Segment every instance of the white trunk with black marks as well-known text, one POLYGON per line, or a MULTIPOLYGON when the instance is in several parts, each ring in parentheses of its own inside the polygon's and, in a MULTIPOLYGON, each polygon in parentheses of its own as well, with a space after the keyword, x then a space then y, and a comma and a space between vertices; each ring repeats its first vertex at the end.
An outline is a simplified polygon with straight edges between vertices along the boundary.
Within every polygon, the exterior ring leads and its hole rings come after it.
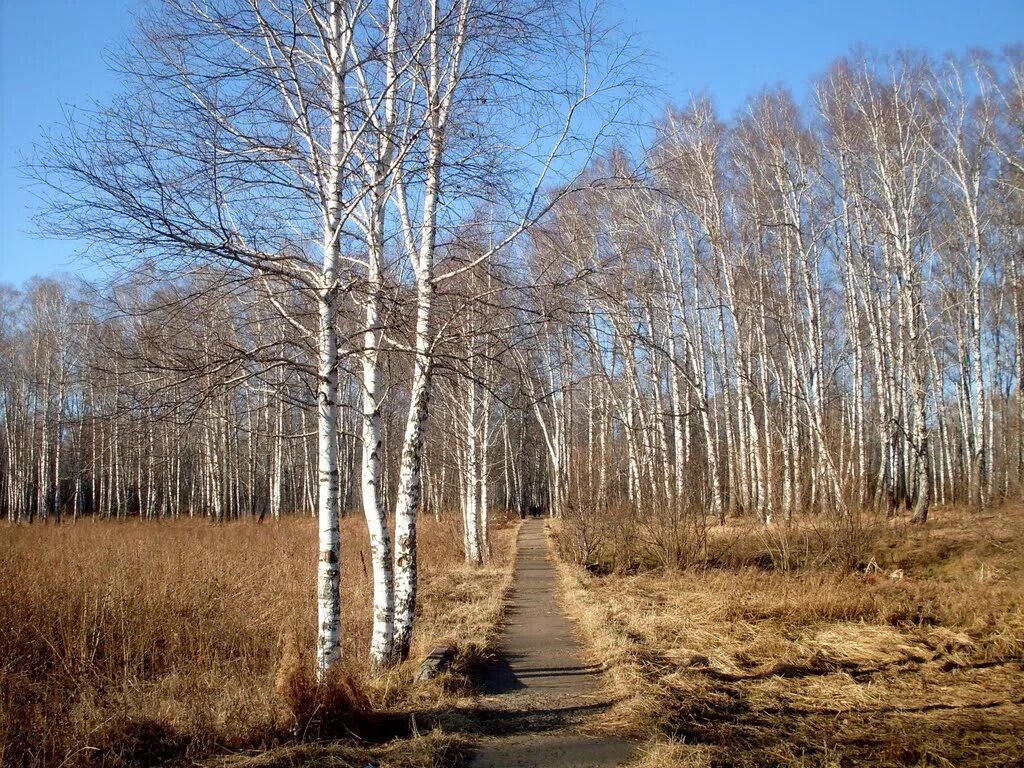
POLYGON ((490 435, 490 393, 485 389, 482 396, 482 438, 480 447, 479 508, 479 519, 482 557, 486 562, 491 560, 491 549, 489 533, 489 471, 490 453, 489 449, 490 435))
POLYGON ((270 511, 273 519, 279 520, 281 515, 284 462, 284 454, 283 450, 284 442, 284 400, 283 393, 279 391, 276 394, 277 405, 274 426, 272 466, 270 493, 270 511))
POLYGON ((673 327, 671 311, 668 315, 669 320, 667 330, 667 350, 670 360, 669 374, 673 429, 674 471, 674 486, 676 505, 682 505, 684 496, 685 472, 685 464, 688 458, 688 454, 685 437, 688 433, 688 397, 685 405, 681 396, 682 387, 680 382, 685 362, 677 357, 676 344, 676 333, 673 327))
POLYGON ((466 549, 465 554, 466 563, 479 566, 482 562, 482 551, 480 535, 479 460, 478 433, 478 387, 473 370, 474 355, 471 350, 469 363, 470 377, 466 382, 465 434, 465 499, 464 520, 466 549))
POLYGON ((343 183, 341 169, 344 112, 343 53, 345 49, 341 0, 332 0, 329 7, 331 107, 330 144, 327 172, 326 208, 324 215, 322 284, 318 297, 317 364, 317 420, 318 452, 317 456, 319 553, 317 580, 317 619, 316 672, 320 680, 341 658, 340 549, 340 518, 337 440, 338 422, 338 342, 335 324, 338 272, 340 257, 341 216, 343 183))
POLYGON ((337 445, 336 440, 338 407, 337 402, 337 343, 334 326, 334 290, 326 289, 322 297, 318 309, 318 383, 317 396, 318 472, 318 512, 319 552, 317 578, 317 624, 316 669, 320 678, 341 659, 340 552, 337 445))
POLYGON ((427 148, 423 180, 421 218, 416 228, 410 215, 410 201, 404 179, 399 179, 396 199, 404 229, 404 241, 415 279, 416 289, 415 349, 409 407, 404 436, 395 509, 395 550, 394 554, 395 608, 394 651, 398 659, 408 658, 416 612, 417 572, 416 524, 422 493, 422 475, 421 471, 424 431, 428 415, 432 371, 434 262, 437 240, 437 220, 444 164, 445 134, 452 105, 462 73, 462 55, 465 46, 470 4, 462 0, 453 14, 456 28, 445 30, 439 5, 435 0, 430 9, 430 30, 427 35, 428 63, 424 85, 426 96, 422 118, 426 130, 427 148))
POLYGON ((58 389, 55 418, 54 464, 53 473, 53 510, 58 522, 61 518, 63 500, 61 494, 61 485, 63 433, 66 392, 66 377, 62 359, 61 364, 61 371, 58 381, 58 389))
POLYGON ((431 337, 433 287, 428 273, 422 281, 417 304, 416 349, 410 402, 402 453, 395 514, 395 609, 394 652, 400 660, 408 657, 415 617, 417 586, 417 565, 416 520, 419 509, 422 487, 421 467, 424 429, 427 422, 432 370, 431 337))
POLYGON ((370 649, 371 665, 380 668, 392 662, 394 647, 394 584, 390 535, 381 496, 381 459, 382 445, 378 388, 379 306, 379 263, 376 256, 371 254, 370 296, 367 301, 363 356, 362 429, 362 468, 361 499, 369 534, 369 544, 373 577, 373 620, 370 649))
POLYGON ((367 103, 372 103, 379 98, 383 106, 383 114, 371 113, 366 117, 374 128, 374 153, 362 160, 369 191, 366 219, 363 225, 368 252, 362 361, 362 424, 361 499, 369 533, 369 543, 373 577, 373 618, 370 647, 370 664, 375 669, 381 669, 394 662, 394 576, 391 540, 386 517, 386 483, 382 479, 383 446, 380 409, 382 396, 379 392, 379 355, 383 336, 381 312, 385 234, 386 204, 391 191, 391 174, 399 132, 396 105, 398 83, 398 41, 400 14, 400 0, 389 0, 386 5, 387 15, 386 48, 384 53, 385 77, 379 97, 372 92, 372 86, 361 74, 355 78, 367 103))

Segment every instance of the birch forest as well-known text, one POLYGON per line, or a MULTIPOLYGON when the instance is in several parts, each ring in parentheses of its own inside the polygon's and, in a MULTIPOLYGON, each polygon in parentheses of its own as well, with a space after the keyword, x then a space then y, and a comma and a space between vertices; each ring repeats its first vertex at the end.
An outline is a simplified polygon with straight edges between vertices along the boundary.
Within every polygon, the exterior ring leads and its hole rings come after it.
POLYGON ((318 519, 317 667, 322 673, 340 660, 339 518, 359 515, 367 521, 374 595, 371 659, 380 668, 408 656, 417 603, 417 520, 460 519, 467 564, 490 559, 489 518, 508 513, 562 518, 579 563, 616 536, 671 570, 699 562, 708 530, 737 517, 778 528, 813 519, 841 529, 868 515, 926 520, 933 506, 995 507, 1024 491, 1024 50, 941 58, 916 52, 851 54, 833 62, 800 99, 779 87, 756 92, 735 116, 718 114, 712 93, 667 106, 639 140, 607 129, 638 96, 629 56, 591 15, 572 20, 557 3, 512 1, 268 3, 164 1, 132 42, 127 92, 99 111, 76 115, 44 144, 30 171, 48 201, 41 228, 80 241, 111 279, 44 278, 0 289, 0 505, 11 523, 49 523, 86 518, 318 519))

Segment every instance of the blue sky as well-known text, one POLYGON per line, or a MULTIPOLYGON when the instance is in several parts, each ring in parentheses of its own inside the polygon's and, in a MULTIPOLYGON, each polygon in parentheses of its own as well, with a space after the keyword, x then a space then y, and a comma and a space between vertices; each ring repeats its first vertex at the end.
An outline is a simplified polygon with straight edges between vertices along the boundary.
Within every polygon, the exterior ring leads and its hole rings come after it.
MULTIPOLYGON (((883 51, 909 46, 939 53, 982 47, 993 49, 1024 40, 1024 2, 1007 0, 942 1, 898 0, 752 2, 662 0, 619 2, 613 13, 622 19, 622 28, 636 32, 658 71, 658 85, 667 100, 684 101, 690 93, 706 89, 726 117, 740 108, 747 97, 765 85, 786 84, 802 97, 809 81, 857 43, 883 51)), ((65 272, 89 273, 87 266, 75 258, 76 244, 33 237, 31 217, 36 202, 25 188, 18 166, 46 126, 61 121, 63 105, 84 106, 117 90, 117 80, 107 69, 106 52, 117 46, 132 27, 130 13, 141 0, 48 0, 0 0, 0 281, 20 283, 32 275, 65 272)))

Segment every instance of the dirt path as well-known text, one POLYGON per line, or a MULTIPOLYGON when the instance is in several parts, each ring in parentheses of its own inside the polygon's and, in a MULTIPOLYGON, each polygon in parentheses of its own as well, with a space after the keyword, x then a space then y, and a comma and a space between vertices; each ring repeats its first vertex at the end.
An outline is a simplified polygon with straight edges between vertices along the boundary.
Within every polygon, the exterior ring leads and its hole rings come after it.
POLYGON ((621 765, 633 755, 634 745, 621 739, 589 737, 579 730, 588 717, 610 705, 600 689, 600 669, 583 663, 571 626, 555 599, 556 571, 550 559, 543 521, 527 520, 520 529, 512 595, 501 642, 501 659, 486 671, 482 685, 486 693, 477 700, 476 717, 486 735, 470 765, 476 768, 525 768, 535 766, 549 768, 601 768, 621 765))

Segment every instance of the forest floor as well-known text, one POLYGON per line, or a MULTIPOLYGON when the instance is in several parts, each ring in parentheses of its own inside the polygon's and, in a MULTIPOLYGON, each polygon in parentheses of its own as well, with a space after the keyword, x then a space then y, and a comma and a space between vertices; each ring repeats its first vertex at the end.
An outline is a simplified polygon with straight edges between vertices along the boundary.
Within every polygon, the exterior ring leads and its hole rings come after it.
POLYGON ((598 575, 564 564, 559 567, 565 604, 584 630, 589 658, 608 670, 618 702, 599 718, 602 730, 642 740, 638 765, 704 768, 734 766, 841 767, 1024 766, 1024 508, 1013 506, 977 514, 955 509, 936 509, 925 527, 889 520, 866 529, 857 567, 841 570, 809 561, 785 571, 765 550, 781 542, 741 523, 711 530, 709 566, 677 572, 659 571, 598 575))
POLYGON ((202 521, 83 521, 63 525, 0 526, 0 765, 16 768, 137 768, 156 765, 262 768, 311 766, 421 768, 463 761, 470 737, 437 729, 432 713, 451 711, 471 689, 470 676, 493 651, 515 555, 516 521, 497 521, 492 528, 493 563, 478 569, 463 565, 461 520, 421 520, 419 613, 410 661, 381 677, 367 674, 372 588, 365 522, 353 515, 342 522, 343 668, 321 687, 311 680, 315 624, 316 522, 307 518, 218 524, 202 521), (454 667, 429 683, 413 683, 416 667, 433 646, 453 643, 459 649, 454 667))

